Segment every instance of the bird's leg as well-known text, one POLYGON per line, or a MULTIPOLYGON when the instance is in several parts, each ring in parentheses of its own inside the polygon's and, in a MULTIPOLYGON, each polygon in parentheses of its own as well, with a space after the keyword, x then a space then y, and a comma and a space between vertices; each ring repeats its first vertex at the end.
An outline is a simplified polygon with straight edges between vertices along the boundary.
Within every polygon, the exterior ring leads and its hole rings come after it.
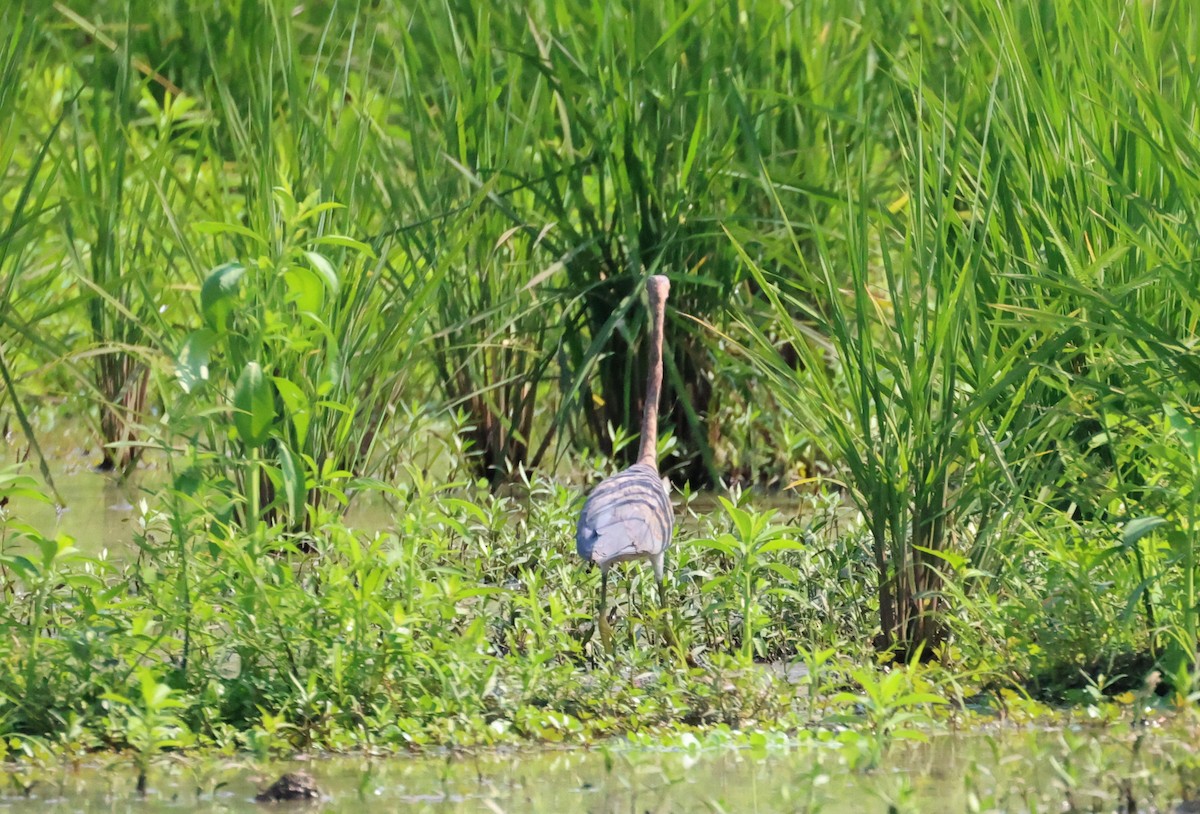
POLYGON ((613 654, 612 631, 607 619, 607 609, 606 605, 607 593, 608 571, 606 568, 602 570, 602 578, 598 617, 597 625, 599 629, 602 644, 606 651, 611 655, 613 654))

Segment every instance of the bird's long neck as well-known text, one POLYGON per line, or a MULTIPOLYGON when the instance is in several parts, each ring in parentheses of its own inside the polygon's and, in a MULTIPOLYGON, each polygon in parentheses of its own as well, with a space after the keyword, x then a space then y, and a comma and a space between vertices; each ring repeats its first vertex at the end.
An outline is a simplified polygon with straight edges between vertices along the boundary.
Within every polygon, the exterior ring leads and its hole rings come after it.
POLYGON ((665 308, 668 285, 665 277, 652 277, 649 284, 650 294, 649 298, 652 323, 648 371, 641 432, 641 442, 638 463, 649 465, 657 471, 657 420, 663 369, 662 354, 665 308))

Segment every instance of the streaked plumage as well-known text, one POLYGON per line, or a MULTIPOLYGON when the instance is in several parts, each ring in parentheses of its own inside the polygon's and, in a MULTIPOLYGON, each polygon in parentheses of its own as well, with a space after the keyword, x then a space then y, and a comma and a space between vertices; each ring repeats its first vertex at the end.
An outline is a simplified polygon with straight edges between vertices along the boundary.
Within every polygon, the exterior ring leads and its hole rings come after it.
POLYGON ((634 465, 600 482, 585 502, 578 524, 576 537, 577 551, 581 558, 600 567, 602 576, 598 621, 602 637, 607 640, 606 598, 608 570, 615 563, 638 559, 649 560, 654 566, 660 601, 665 605, 663 575, 665 552, 670 542, 674 523, 668 484, 658 475, 656 454, 657 444, 657 414, 662 375, 662 345, 665 304, 669 291, 669 282, 665 276, 652 276, 647 282, 652 329, 649 366, 644 404, 639 459, 634 465))

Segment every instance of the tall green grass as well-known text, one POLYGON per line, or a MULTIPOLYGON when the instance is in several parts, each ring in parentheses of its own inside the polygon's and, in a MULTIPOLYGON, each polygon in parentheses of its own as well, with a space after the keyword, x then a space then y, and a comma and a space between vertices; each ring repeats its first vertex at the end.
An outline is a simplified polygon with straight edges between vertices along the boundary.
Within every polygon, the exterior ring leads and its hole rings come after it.
POLYGON ((28 327, 39 319, 28 311, 53 312, 63 307, 61 297, 55 297, 56 263, 34 259, 34 248, 43 242, 44 225, 55 207, 53 192, 58 169, 51 150, 63 119, 53 117, 54 108, 61 108, 63 89, 55 76, 43 84, 24 82, 32 66, 42 66, 36 55, 37 17, 23 9, 7 8, 0 19, 9 35, 0 52, 0 113, 4 124, 0 136, 0 261, 3 288, 0 310, 8 334, 0 350, 0 371, 6 395, 30 449, 35 453, 43 478, 61 503, 27 411, 27 389, 18 390, 12 350, 20 344, 39 345, 53 353, 57 348, 41 341, 28 327), (26 113, 34 105, 40 91, 49 94, 51 116, 31 116, 26 113), (43 125, 41 133, 35 126, 39 121, 43 125))
MULTIPOLYGON (((826 138, 857 144, 867 130, 822 111, 855 105, 856 77, 876 67, 882 41, 902 51, 908 12, 890 8, 863 27, 848 24, 852 5, 797 11, 758 1, 739 12, 714 4, 598 8, 585 3, 486 8, 465 4, 384 5, 371 9, 263 4, 239 10, 173 8, 133 2, 94 4, 86 15, 65 8, 42 11, 44 39, 87 94, 68 133, 74 144, 65 178, 72 265, 87 291, 79 302, 92 327, 86 354, 97 428, 107 451, 132 466, 140 442, 170 446, 139 413, 179 396, 152 373, 155 355, 178 355, 195 323, 185 299, 164 319, 151 307, 162 292, 197 290, 210 269, 252 250, 245 233, 211 231, 206 222, 234 223, 280 247, 276 185, 297 199, 343 204, 318 224, 387 254, 388 284, 405 309, 396 332, 369 343, 352 368, 369 367, 358 448, 367 447, 400 380, 383 375, 380 361, 392 352, 418 393, 433 385, 448 404, 464 408, 478 471, 498 481, 521 466, 542 466, 581 446, 613 456, 613 427, 633 427, 640 412, 645 317, 636 294, 645 275, 664 270, 676 281, 664 403, 679 440, 672 465, 685 480, 714 484, 729 475, 721 466, 752 431, 730 420, 757 407, 749 382, 720 398, 714 389, 726 351, 719 336, 750 291, 723 226, 776 229, 772 197, 831 196, 826 138), (757 179, 762 163, 787 185, 771 193, 757 179), (391 346, 412 335, 408 350, 391 346)), ((370 474, 369 457, 345 461, 349 470, 370 474)))
MULTIPOLYGON (((862 117, 881 104, 894 126, 876 137, 881 146, 894 139, 899 176, 892 183, 871 164, 871 152, 840 151, 843 206, 778 207, 790 220, 790 252, 776 251, 768 264, 745 253, 788 345, 752 323, 757 357, 799 419, 823 424, 830 452, 846 464, 851 494, 872 527, 879 579, 881 643, 909 653, 938 647, 946 631, 947 578, 962 602, 971 583, 1000 591, 1029 553, 1009 541, 1014 517, 1033 528, 1059 514, 1114 531, 1157 503, 1162 487, 1182 497, 1190 492, 1187 476, 1155 481, 1139 429, 1155 425, 1163 403, 1193 402, 1196 392, 1188 339, 1194 327, 1192 158, 1196 117, 1189 44, 1197 31, 1188 13, 1155 6, 1105 4, 1102 11, 1036 4, 1000 6, 964 4, 926 19, 931 37, 893 64, 891 98, 867 100, 862 117)), ((1139 534, 1111 552, 1128 554, 1144 580, 1128 600, 1134 610, 1155 584, 1168 597, 1194 579, 1194 562, 1186 556, 1158 575, 1147 574, 1139 534)), ((1186 590, 1172 622, 1192 626, 1186 590)), ((1184 535, 1176 553, 1191 551, 1190 535, 1184 535)))
MULTIPOLYGON (((947 4, 716 2, 605 5, 569 0, 518 7, 452 2, 215 6, 124 1, 1 12, 9 36, 0 52, 0 267, 4 288, 0 365, 16 418, 36 440, 30 409, 81 409, 113 464, 131 471, 144 447, 157 449, 185 503, 204 485, 222 495, 218 521, 278 544, 321 548, 313 534, 370 478, 428 481, 405 438, 449 413, 472 472, 496 483, 602 456, 620 466, 642 405, 645 321, 637 291, 647 273, 673 278, 663 409, 676 441, 667 463, 676 481, 699 485, 826 476, 843 486, 866 520, 879 605, 877 644, 905 656, 952 654, 983 607, 1028 609, 1071 573, 1086 604, 1088 574, 1107 574, 1129 592, 1119 610, 1095 601, 1096 615, 1124 627, 1112 646, 1163 656, 1180 677, 1195 658, 1194 472, 1189 463, 1200 369, 1194 358, 1197 167, 1198 16, 1185 4, 956 0, 947 4)), ((745 602, 744 630, 761 629, 761 605, 745 602)))

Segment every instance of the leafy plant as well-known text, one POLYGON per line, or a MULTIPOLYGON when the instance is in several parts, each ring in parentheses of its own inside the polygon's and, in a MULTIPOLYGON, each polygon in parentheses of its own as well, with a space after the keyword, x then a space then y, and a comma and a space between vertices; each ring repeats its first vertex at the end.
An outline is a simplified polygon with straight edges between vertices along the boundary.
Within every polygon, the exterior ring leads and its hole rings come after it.
POLYGON ((21 523, 18 535, 6 536, 4 549, 0 554, 0 576, 3 580, 3 592, 14 607, 2 619, 6 635, 17 638, 20 658, 13 661, 13 654, 9 654, 8 665, 0 682, 0 695, 11 702, 0 723, 4 728, 44 727, 49 717, 50 702, 64 678, 58 668, 56 654, 63 644, 47 632, 54 627, 55 613, 54 601, 57 594, 95 587, 96 580, 92 575, 72 569, 72 565, 86 559, 67 536, 47 537, 21 523))
POLYGON ((1155 630, 1157 621, 1164 625, 1168 643, 1160 661, 1179 692, 1185 694, 1195 683, 1195 676, 1200 670, 1200 599, 1197 595, 1197 571, 1196 532, 1200 517, 1197 513, 1200 493, 1200 434, 1190 413, 1167 404, 1150 451, 1162 468, 1161 504, 1167 511, 1165 516, 1151 515, 1129 521, 1124 528, 1118 553, 1132 553, 1141 581, 1133 598, 1144 598, 1148 624, 1155 630), (1161 535, 1166 546, 1152 546, 1147 552, 1141 540, 1149 535, 1151 541, 1161 535), (1155 614, 1156 605, 1162 618, 1155 614))
MULTIPOLYGON (((366 351, 360 346, 377 326, 381 315, 375 309, 388 302, 384 265, 368 246, 343 235, 322 233, 320 219, 337 205, 315 201, 296 202, 285 188, 275 190, 280 222, 278 234, 261 236, 237 225, 213 223, 204 228, 238 235, 265 253, 220 265, 208 274, 201 289, 200 306, 205 325, 185 337, 175 372, 184 396, 170 410, 171 431, 183 436, 210 462, 235 465, 230 478, 246 502, 239 513, 251 530, 260 519, 286 517, 289 528, 300 529, 310 526, 309 507, 328 508, 339 495, 329 487, 355 473, 365 474, 401 370, 374 381, 375 361, 388 352, 385 346, 366 351), (226 410, 236 434, 224 434, 208 417, 226 410), (331 249, 346 259, 339 268, 324 254, 331 249)), ((387 331, 399 340, 403 322, 387 331)))
POLYGON ((160 682, 150 668, 141 668, 137 674, 137 691, 133 698, 110 692, 105 697, 116 707, 112 713, 115 725, 124 729, 123 737, 133 750, 137 777, 137 790, 140 795, 146 795, 148 774, 156 757, 164 750, 187 745, 186 728, 173 711, 186 706, 174 689, 167 684, 160 682))
POLYGON ((914 677, 905 669, 894 669, 880 673, 860 668, 851 671, 851 676, 861 689, 860 693, 842 692, 833 697, 833 703, 853 704, 857 713, 865 720, 866 732, 862 734, 853 733, 847 739, 847 747, 855 756, 851 763, 857 769, 870 769, 879 765, 888 746, 895 740, 925 740, 926 734, 912 725, 929 722, 926 707, 948 703, 940 695, 925 689, 914 689, 914 677))
MULTIPOLYGON (((61 501, 24 403, 27 394, 17 387, 10 352, 19 339, 36 345, 39 338, 35 319, 20 318, 15 305, 21 292, 20 280, 28 288, 45 289, 53 275, 37 275, 36 286, 29 278, 36 275, 22 273, 37 241, 38 225, 54 207, 53 192, 59 165, 53 160, 53 146, 62 122, 61 117, 48 123, 45 134, 36 137, 35 146, 26 152, 17 147, 30 136, 24 131, 32 118, 22 114, 35 97, 36 89, 22 82, 36 48, 37 15, 24 7, 0 11, 0 23, 10 34, 0 52, 0 131, 0 199, 8 217, 0 217, 0 316, 5 324, 7 352, 0 347, 0 377, 26 441, 36 457, 42 476, 51 492, 61 501)), ((57 87, 51 100, 64 89, 57 87)))
POLYGON ((713 538, 696 538, 691 545, 726 559, 727 565, 723 572, 712 576, 702 584, 701 592, 714 598, 706 611, 736 612, 741 618, 741 655, 745 661, 750 662, 755 654, 755 631, 767 622, 761 602, 761 597, 778 594, 793 598, 799 594, 791 587, 799 582, 796 569, 771 557, 782 552, 803 550, 803 544, 790 538, 788 527, 773 524, 774 511, 757 512, 741 507, 722 497, 719 502, 729 519, 730 531, 713 538), (768 587, 767 573, 778 578, 779 585, 768 587))

